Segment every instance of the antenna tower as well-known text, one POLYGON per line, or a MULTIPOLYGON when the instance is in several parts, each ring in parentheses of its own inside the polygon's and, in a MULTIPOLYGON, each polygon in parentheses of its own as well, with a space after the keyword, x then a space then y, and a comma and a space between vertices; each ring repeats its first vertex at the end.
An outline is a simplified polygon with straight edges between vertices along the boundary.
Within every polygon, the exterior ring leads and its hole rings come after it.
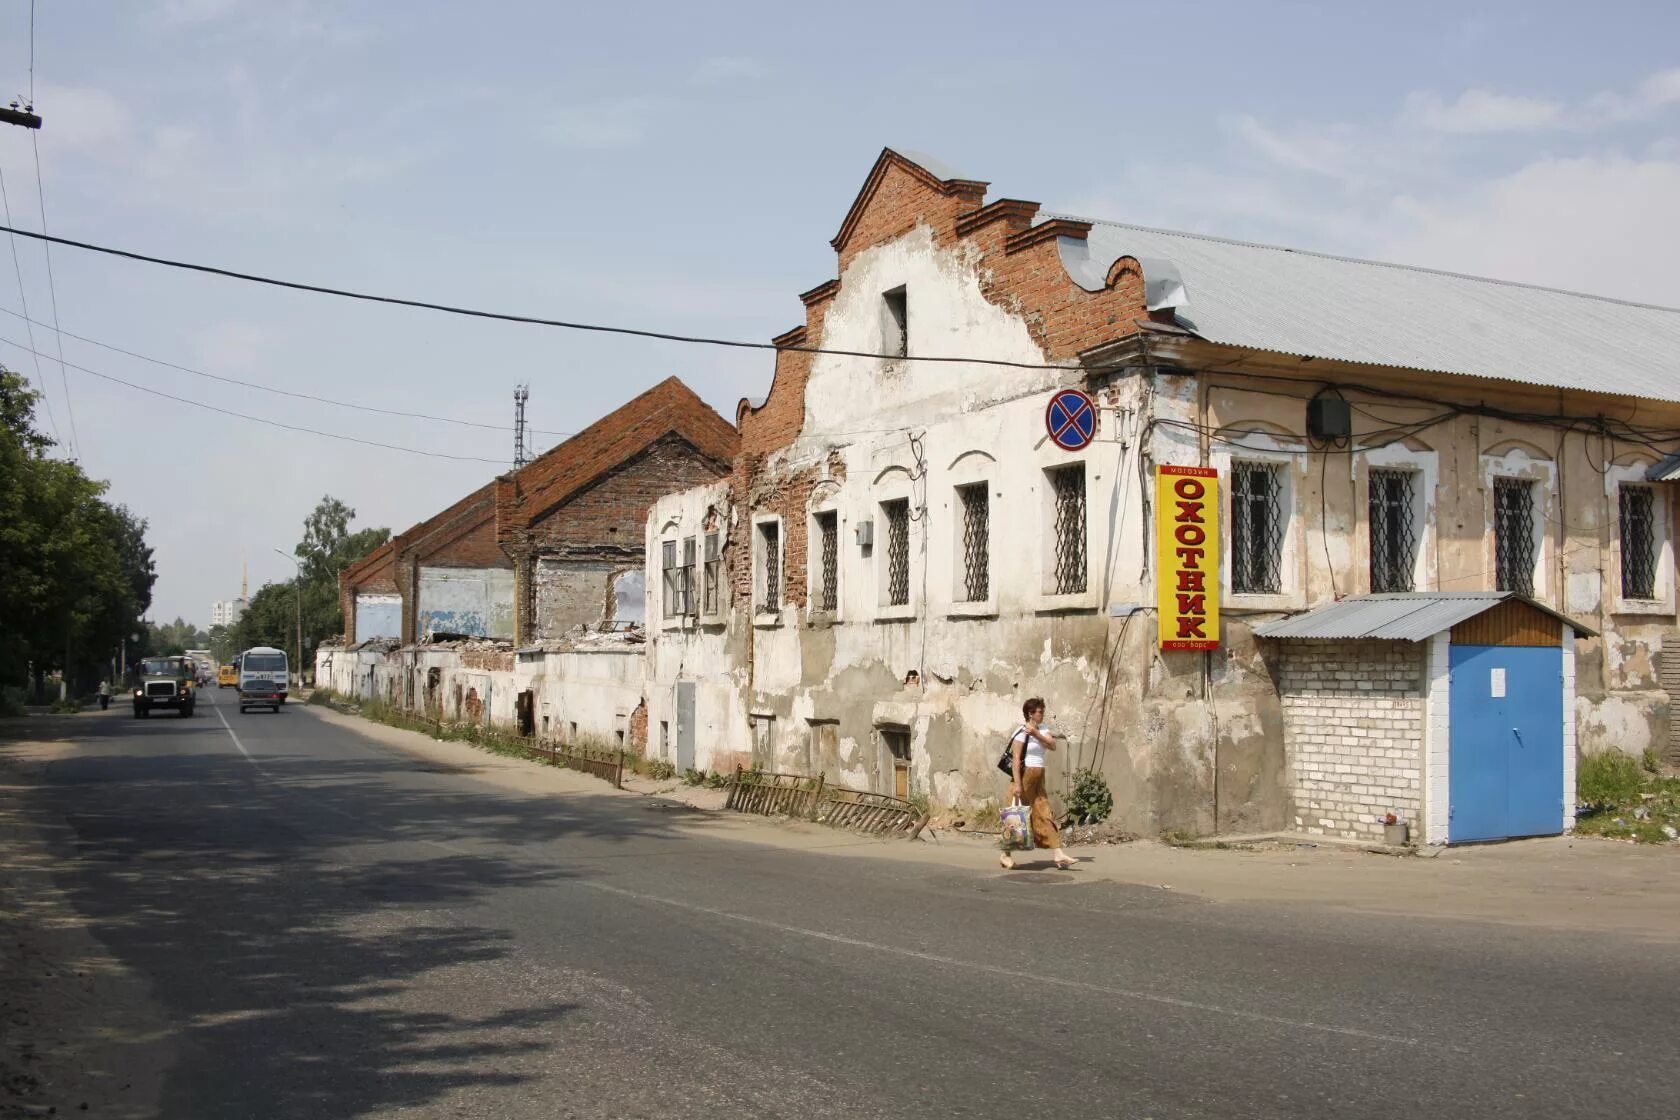
POLYGON ((514 391, 515 415, 515 432, 513 465, 515 469, 521 468, 530 461, 526 443, 526 429, 525 408, 529 393, 527 384, 517 385, 514 391))

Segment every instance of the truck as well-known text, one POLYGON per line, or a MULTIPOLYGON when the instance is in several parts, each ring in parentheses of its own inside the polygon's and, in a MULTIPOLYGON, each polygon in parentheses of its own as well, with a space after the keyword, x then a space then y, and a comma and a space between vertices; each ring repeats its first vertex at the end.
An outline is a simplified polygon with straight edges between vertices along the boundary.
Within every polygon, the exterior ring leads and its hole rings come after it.
POLYGON ((192 659, 184 656, 147 657, 138 664, 136 686, 133 691, 133 710, 135 718, 146 718, 155 707, 173 709, 184 718, 194 715, 196 699, 196 668, 192 659))

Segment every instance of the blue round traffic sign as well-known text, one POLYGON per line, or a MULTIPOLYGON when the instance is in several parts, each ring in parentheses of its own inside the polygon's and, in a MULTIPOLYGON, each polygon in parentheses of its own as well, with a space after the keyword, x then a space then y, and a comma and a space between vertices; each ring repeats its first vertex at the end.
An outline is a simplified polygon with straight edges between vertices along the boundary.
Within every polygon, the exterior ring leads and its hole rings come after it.
POLYGON ((1096 406, 1089 395, 1077 388, 1066 388, 1055 392, 1046 409, 1046 428, 1051 440, 1064 450, 1075 451, 1083 449, 1095 438, 1097 423, 1096 406))

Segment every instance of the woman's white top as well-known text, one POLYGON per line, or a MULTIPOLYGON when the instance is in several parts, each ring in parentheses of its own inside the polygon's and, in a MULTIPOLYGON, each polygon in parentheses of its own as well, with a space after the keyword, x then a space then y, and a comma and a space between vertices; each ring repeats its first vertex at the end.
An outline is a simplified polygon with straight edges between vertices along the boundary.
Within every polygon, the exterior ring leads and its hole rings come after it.
POLYGON ((1011 742, 1025 742, 1025 747, 1023 761, 1023 768, 1045 768, 1045 749, 1042 741, 1028 731, 1027 727, 1023 723, 1012 737, 1011 742))

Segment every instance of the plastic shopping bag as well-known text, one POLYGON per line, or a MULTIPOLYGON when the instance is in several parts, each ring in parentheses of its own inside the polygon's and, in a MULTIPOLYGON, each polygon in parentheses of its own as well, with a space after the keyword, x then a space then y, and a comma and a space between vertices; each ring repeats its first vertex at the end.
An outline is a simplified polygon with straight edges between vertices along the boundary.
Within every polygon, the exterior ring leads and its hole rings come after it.
POLYGON ((1017 800, 1010 805, 1002 809, 1000 815, 1000 829, 1001 845, 1004 851, 1029 850, 1033 847, 1032 839, 1029 808, 1017 800))

